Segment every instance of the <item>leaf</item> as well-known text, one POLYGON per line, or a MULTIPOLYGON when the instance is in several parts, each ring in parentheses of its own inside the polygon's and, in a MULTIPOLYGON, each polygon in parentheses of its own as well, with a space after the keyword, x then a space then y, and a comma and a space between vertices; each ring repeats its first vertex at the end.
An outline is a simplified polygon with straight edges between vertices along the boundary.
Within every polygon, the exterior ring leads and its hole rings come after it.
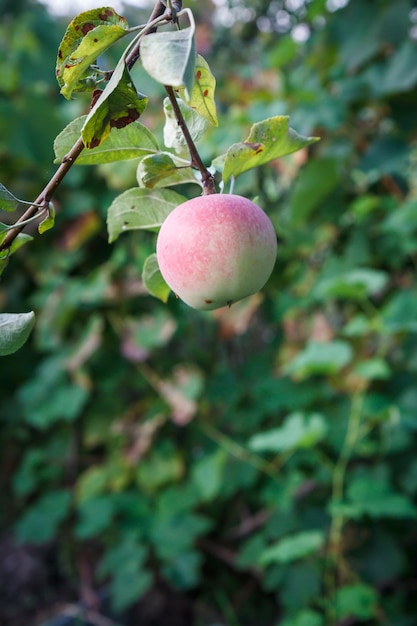
MULTIPOLYGON (((184 98, 187 102, 188 106, 192 108, 214 126, 218 127, 218 122, 214 97, 216 81, 206 60, 201 55, 197 55, 194 78, 194 83, 189 99, 185 93, 184 98)), ((179 92, 182 98, 184 89, 180 89, 179 92)))
POLYGON ((302 558, 318 551, 324 546, 325 538, 323 531, 314 530, 297 533, 293 535, 285 537, 274 544, 266 548, 261 554, 259 561, 261 565, 268 565, 272 563, 288 563, 302 558))
POLYGON ((210 501, 221 493, 225 472, 225 466, 227 459, 227 454, 219 447, 214 453, 206 456, 195 463, 192 469, 192 481, 195 485, 203 502, 210 501))
POLYGON ((318 613, 308 609, 299 611, 295 616, 281 622, 281 626, 324 626, 323 617, 318 613))
POLYGON ((386 361, 382 359, 378 358, 371 358, 366 361, 358 363, 355 368, 355 371, 358 375, 366 380, 385 380, 389 379, 391 374, 391 370, 386 361))
POLYGON ((349 516, 353 518, 360 518, 365 515, 377 519, 386 517, 389 518, 415 518, 417 515, 417 510, 415 506, 407 496, 399 493, 393 492, 391 487, 388 483, 381 480, 377 482, 370 476, 360 476, 352 480, 347 490, 347 505, 350 509, 349 516))
POLYGON ((195 27, 194 19, 191 11, 186 9, 190 22, 190 26, 182 30, 152 33, 143 38, 141 42, 141 60, 144 68, 149 75, 161 84, 176 87, 184 86, 190 94, 192 90, 196 58, 194 37, 195 27))
POLYGON ((5 211, 12 212, 16 210, 20 204, 20 200, 15 197, 4 185, 0 183, 0 209, 5 211))
POLYGON ((98 535, 104 531, 109 527, 112 521, 115 511, 114 501, 107 495, 103 496, 97 496, 87 500, 83 501, 79 507, 79 514, 80 518, 75 528, 75 536, 79 539, 84 540, 98 535))
POLYGON ((313 290, 313 297, 320 298, 345 298, 357 300, 380 293, 384 288, 388 281, 388 275, 386 272, 369 268, 356 268, 332 277, 324 278, 318 281, 313 290))
POLYGON ((284 422, 283 426, 256 434, 249 440, 249 447, 256 452, 282 452, 299 448, 311 448, 326 437, 328 426, 325 419, 322 415, 315 413, 309 415, 305 415, 301 413, 293 413, 288 416, 284 422))
POLYGON ((393 94, 411 90, 417 83, 417 68, 415 62, 417 47, 415 42, 411 39, 406 39, 389 60, 388 64, 385 62, 384 66, 383 79, 379 85, 378 94, 393 94))
POLYGON ((88 115, 82 128, 81 132, 84 143, 87 148, 96 148, 108 136, 112 128, 122 128, 137 120, 144 110, 148 101, 147 97, 137 92, 133 84, 123 56, 115 69, 110 80, 88 115))
POLYGON ((99 567, 99 573, 100 577, 111 576, 109 588, 111 596, 112 604, 115 610, 120 611, 126 608, 133 603, 139 600, 152 584, 152 575, 144 569, 149 550, 133 535, 125 531, 119 544, 106 551, 99 567))
POLYGON ((195 172, 190 166, 189 161, 180 158, 168 152, 161 152, 144 157, 139 163, 137 171, 137 178, 140 186, 150 189, 157 187, 164 187, 178 184, 191 183, 201 184, 197 178, 195 172))
MULTIPOLYGON (((10 256, 19 249, 19 248, 33 239, 33 237, 24 233, 20 233, 14 240, 9 248, 0 252, 0 277, 8 264, 10 256)), ((5 236, 7 235, 8 230, 1 231, 2 226, 7 229, 7 225, 0 223, 0 244, 4 241, 5 236)))
POLYGON ((37 502, 29 507, 16 525, 16 530, 19 541, 26 542, 30 544, 40 544, 52 540, 56 534, 59 525, 65 518, 69 511, 71 500, 71 495, 70 491, 62 490, 56 490, 43 495, 37 502))
POLYGON ((362 583, 358 583, 343 587, 336 592, 336 605, 335 607, 338 619, 343 621, 347 618, 351 617, 356 618, 362 621, 366 621, 376 616, 377 612, 377 592, 371 587, 362 583))
MULTIPOLYGON (((122 128, 113 127, 107 137, 96 147, 82 152, 74 163, 78 165, 84 165, 99 164, 131 159, 145 156, 159 151, 157 141, 151 132, 140 122, 136 121, 122 128)), ((81 116, 70 123, 54 140, 55 163, 61 163, 81 135, 87 116, 81 116)))
POLYGON ((185 512, 180 514, 174 512, 170 515, 155 514, 150 530, 150 537, 159 558, 168 562, 185 552, 188 552, 198 537, 208 532, 212 526, 212 520, 200 514, 189 512, 185 512))
MULTIPOLYGON (((170 101, 167 97, 164 101, 165 126, 164 127, 164 142, 166 147, 174 149, 179 155, 188 155, 189 153, 187 144, 183 133, 178 123, 170 101)), ((190 134, 194 142, 197 142, 203 135, 206 129, 207 123, 205 118, 184 103, 181 99, 176 99, 190 134)))
POLYGON ((145 261, 142 274, 142 278, 145 287, 150 294, 165 303, 167 302, 170 291, 170 287, 167 285, 160 272, 157 259, 156 254, 152 254, 145 261))
POLYGON ((417 332, 417 290, 405 289, 406 290, 396 292, 383 310, 382 317, 384 325, 389 332, 417 332))
POLYGON ((127 320, 124 328, 122 350, 124 356, 128 359, 134 362, 145 361, 148 357, 151 350, 167 345, 177 328, 177 324, 169 313, 164 309, 158 309, 150 315, 145 314, 135 318, 127 320))
POLYGON ((50 201, 48 211, 48 215, 42 220, 38 226, 38 231, 41 235, 42 234, 49 230, 53 228, 55 223, 55 209, 52 203, 50 201))
POLYGON ((109 7, 104 7, 81 13, 71 21, 59 47, 56 69, 56 75, 63 95, 69 100, 74 91, 91 88, 86 80, 92 63, 108 48, 127 33, 128 26, 126 20, 109 7))
POLYGON ((313 211, 336 187, 340 183, 340 179, 336 160, 332 158, 310 160, 300 171, 294 185, 293 191, 290 198, 290 206, 291 222, 295 225, 299 225, 303 223, 313 211))
POLYGON ((12 314, 4 313, 0 315, 0 356, 12 354, 22 347, 27 340, 34 326, 35 320, 35 315, 33 311, 28 313, 12 314))
POLYGON ((138 188, 132 188, 123 193, 116 198, 108 209, 107 223, 110 243, 114 242, 121 233, 130 230, 142 229, 152 231, 157 231, 171 211, 177 206, 186 200, 183 196, 171 190, 163 189, 150 191, 150 190, 138 188))
POLYGON ((82 504, 86 501, 93 499, 102 494, 105 490, 108 483, 108 473, 107 468, 101 465, 93 465, 85 470, 79 475, 76 486, 76 498, 79 503, 82 504))
POLYGON ((223 179, 225 183, 232 177, 236 177, 250 169, 262 165, 280 157, 290 154, 319 140, 317 137, 304 137, 289 127, 289 116, 275 116, 254 124, 251 129, 248 138, 243 142, 233 144, 228 150, 225 156, 218 157, 214 163, 220 164, 224 158, 223 179))
POLYGON ((286 367, 286 372, 290 374, 295 374, 303 378, 310 375, 319 375, 334 374, 347 365, 352 357, 352 348, 347 342, 337 340, 329 342, 309 342, 304 350, 297 355, 286 367))
POLYGON ((180 481, 184 475, 184 462, 182 456, 173 450, 164 448, 163 450, 153 450, 138 466, 135 476, 137 484, 142 491, 146 493, 154 493, 160 490, 165 486, 171 483, 180 481))

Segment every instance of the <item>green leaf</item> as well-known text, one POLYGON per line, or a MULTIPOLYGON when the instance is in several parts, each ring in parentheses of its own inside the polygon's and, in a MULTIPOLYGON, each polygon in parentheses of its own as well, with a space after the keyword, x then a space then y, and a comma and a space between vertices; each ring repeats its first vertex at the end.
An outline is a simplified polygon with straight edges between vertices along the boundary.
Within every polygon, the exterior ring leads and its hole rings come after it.
POLYGON ((185 512, 180 514, 176 513, 165 515, 158 514, 153 518, 153 522, 150 529, 151 540, 158 556, 163 560, 168 562, 185 552, 189 551, 198 536, 203 535, 212 527, 212 520, 202 515, 188 512, 185 512))
POLYGON ((417 67, 415 63, 417 48, 415 41, 411 39, 406 39, 387 62, 384 63, 384 71, 382 75, 383 79, 379 85, 378 89, 378 93, 383 94, 392 94, 399 93, 410 90, 417 84, 417 67))
POLYGON ((79 519, 75 529, 75 536, 79 539, 84 540, 100 534, 111 524, 115 511, 114 501, 107 495, 103 496, 97 496, 83 502, 79 507, 79 519))
POLYGON ((337 614, 338 620, 343 620, 350 617, 366 621, 376 616, 377 610, 377 602, 378 598, 376 590, 367 585, 358 583, 352 585, 346 586, 338 590, 335 598, 336 602, 335 610, 337 614))
POLYGON ((61 93, 69 100, 73 92, 78 90, 91 89, 96 81, 97 75, 92 69, 93 77, 92 84, 87 80, 91 64, 108 48, 127 33, 128 26, 126 20, 109 7, 105 7, 81 13, 72 20, 59 47, 56 69, 57 80, 61 88, 61 93))
POLYGON ((81 132, 84 143, 87 148, 96 148, 109 135, 112 128, 123 128, 138 119, 144 110, 148 101, 147 97, 137 92, 131 79, 129 71, 122 56, 115 69, 110 80, 88 115, 82 128, 81 132))
POLYGON ((236 177, 252 168, 258 167, 275 159, 292 153, 317 141, 318 137, 304 137, 289 127, 289 116, 275 116, 254 124, 251 129, 248 138, 243 142, 233 144, 228 150, 225 157, 220 157, 213 162, 220 164, 224 158, 223 179, 225 183, 232 177, 236 177))
POLYGON ((35 321, 35 315, 33 311, 32 312, 19 314, 8 314, 6 313, 0 314, 0 356, 12 354, 22 347, 27 340, 33 328, 35 321))
POLYGON ((372 518, 415 518, 417 515, 417 510, 415 506, 407 496, 399 493, 393 492, 391 487, 388 483, 381 480, 377 482, 370 476, 358 476, 352 480, 347 490, 347 505, 350 509, 349 516, 353 518, 360 518, 366 515, 372 518))
POLYGON ((186 183, 191 183, 202 184, 197 180, 195 172, 189 165, 189 161, 180 158, 168 152, 160 152, 156 154, 144 157, 139 163, 137 171, 137 178, 140 186, 150 189, 157 187, 163 187, 186 183))
POLYGON ((264 566, 274 563, 288 563, 305 557, 320 550, 324 546, 325 538, 323 531, 314 530, 297 533, 293 535, 285 537, 274 544, 263 550, 259 560, 260 564, 264 566))
POLYGON ((171 190, 164 189, 152 190, 137 188, 132 188, 123 193, 116 198, 108 209, 107 223, 110 243, 114 242, 121 233, 129 230, 142 229, 152 231, 157 231, 171 211, 177 206, 186 200, 183 196, 171 190))
POLYGON ((53 228, 55 223, 55 209, 52 203, 50 201, 48 211, 48 215, 42 220, 38 226, 38 231, 41 235, 42 234, 49 230, 53 228))
POLYGON ((43 360, 33 373, 32 377, 27 379, 24 385, 20 386, 16 396, 25 422, 38 429, 46 429, 56 422, 62 420, 71 421, 76 419, 84 409, 91 392, 86 384, 81 385, 71 381, 66 373, 64 360, 61 355, 43 360), (50 393, 52 388, 54 392, 50 393))
POLYGON ((125 341, 125 345, 128 350, 131 347, 137 353, 147 355, 149 350, 167 345, 177 328, 177 324, 167 310, 159 308, 151 314, 147 314, 127 320, 124 333, 125 341))
MULTIPOLYGON (((170 101, 167 97, 164 101, 165 126, 164 127, 164 142, 166 147, 174 149, 179 155, 188 155, 189 153, 187 144, 182 131, 178 123, 170 101)), ((192 138, 195 143, 203 136, 207 125, 206 119, 189 106, 184 103, 181 99, 176 99, 180 108, 185 122, 192 138)))
POLYGON ((358 375, 366 380, 388 380, 391 374, 391 370, 386 361, 382 359, 378 358, 372 358, 368 360, 357 364, 355 368, 355 371, 358 375))
POLYGON ((323 617, 318 613, 308 609, 306 609, 299 612, 294 616, 281 622, 281 626, 324 626, 323 617))
POLYGON ((286 367, 286 372, 290 374, 294 374, 301 377, 305 377, 310 375, 329 374, 335 374, 349 363, 352 357, 352 348, 347 342, 336 340, 329 342, 309 342, 304 350, 297 355, 286 367))
POLYGON ((85 501, 90 500, 101 494, 106 488, 108 481, 108 472, 106 467, 101 465, 93 465, 82 472, 77 481, 76 492, 77 501, 81 504, 85 501))
POLYGON ((327 434, 328 428, 327 422, 322 415, 315 413, 309 415, 305 415, 301 413, 293 413, 288 416, 282 426, 274 429, 256 434, 249 440, 249 447, 256 452, 273 452, 277 453, 300 448, 311 448, 319 442, 324 439, 327 434))
POLYGON ((99 566, 99 577, 110 576, 111 578, 109 589, 110 589, 112 604, 116 611, 120 611, 126 608, 133 603, 139 600, 148 589, 152 583, 152 575, 144 569, 144 567, 148 554, 148 552, 144 545, 133 535, 125 531, 121 542, 106 552, 99 566))
POLYGON ((20 203, 19 199, 16 198, 4 185, 0 183, 0 209, 6 211, 11 212, 15 211, 18 207, 20 203))
MULTIPOLYGON (((218 122, 214 97, 216 81, 206 60, 201 55, 197 55, 195 67, 195 78, 193 87, 189 99, 185 93, 184 97, 187 102, 188 106, 192 108, 214 126, 218 127, 218 122)), ((178 91, 182 98, 183 92, 183 88, 178 91)))
POLYGON ((170 287, 168 286, 163 278, 159 268, 156 254, 152 254, 145 261, 142 274, 142 278, 145 287, 150 294, 165 303, 167 302, 170 291, 170 287))
POLYGON ((179 481, 184 476, 184 463, 182 458, 176 451, 163 449, 164 450, 155 450, 145 459, 140 463, 135 474, 136 481, 141 491, 148 493, 154 493, 170 483, 179 481))
POLYGON ((71 492, 64 490, 57 490, 44 495, 24 513, 23 517, 18 522, 16 526, 16 531, 19 541, 26 542, 32 544, 40 544, 52 540, 56 534, 59 525, 65 518, 69 511, 71 500, 71 492))
POLYGON ((144 68, 149 75, 161 84, 176 87, 184 86, 191 94, 194 80, 196 56, 194 39, 195 23, 191 10, 185 10, 190 19, 190 26, 181 30, 152 33, 143 38, 141 42, 141 60, 144 68))
MULTIPOLYGON (((10 256, 19 249, 19 248, 33 239, 33 237, 24 233, 20 233, 14 240, 9 248, 0 252, 0 277, 4 270, 7 266, 10 256)), ((0 223, 0 244, 4 241, 8 231, 8 227, 6 224, 0 223), (5 230, 1 230, 3 227, 5 230)))
POLYGON ((299 225, 303 223, 313 211, 336 187, 340 181, 337 161, 332 158, 326 158, 324 159, 315 159, 308 162, 300 171, 295 182, 293 191, 290 198, 290 206, 291 222, 295 225, 299 225))
POLYGON ((216 497, 221 491, 223 483, 227 458, 225 451, 219 448, 216 452, 203 458, 195 463, 192 469, 192 481, 198 490, 202 501, 209 501, 216 497))
MULTIPOLYGON (((99 164, 131 159, 145 156, 159 151, 157 141, 151 132, 140 122, 136 121, 122 128, 113 127, 107 137, 95 148, 91 148, 82 152, 74 163, 78 165, 84 165, 99 164)), ((55 163, 62 163, 64 158, 72 148, 81 135, 87 116, 81 116, 70 123, 54 140, 55 163)))
POLYGON ((380 293, 384 288, 388 281, 388 274, 384 271, 367 268, 356 268, 332 277, 324 278, 318 281, 312 292, 313 297, 321 299, 324 298, 344 298, 358 300, 380 293))
POLYGON ((402 291, 397 291, 384 309, 382 315, 384 326, 391 332, 417 332, 417 290, 406 289, 402 291))

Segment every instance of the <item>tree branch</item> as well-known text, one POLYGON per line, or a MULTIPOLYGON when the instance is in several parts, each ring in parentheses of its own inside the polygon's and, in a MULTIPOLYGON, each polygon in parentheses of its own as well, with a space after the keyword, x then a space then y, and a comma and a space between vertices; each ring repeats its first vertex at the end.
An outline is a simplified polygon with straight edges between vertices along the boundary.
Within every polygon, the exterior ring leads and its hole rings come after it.
POLYGON ((165 89, 172 106, 176 120, 183 134, 189 150, 191 158, 191 166, 200 171, 202 177, 203 195, 207 195, 216 193, 216 191, 213 177, 204 164, 198 152, 185 121, 180 108, 173 88, 169 86, 165 86, 165 89))

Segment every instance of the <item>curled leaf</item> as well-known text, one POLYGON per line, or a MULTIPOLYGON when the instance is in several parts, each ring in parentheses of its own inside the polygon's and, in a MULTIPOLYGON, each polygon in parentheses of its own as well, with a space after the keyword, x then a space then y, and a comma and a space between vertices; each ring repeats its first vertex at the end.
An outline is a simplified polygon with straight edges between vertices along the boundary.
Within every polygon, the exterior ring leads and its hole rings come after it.
POLYGON ((82 131, 82 137, 86 148, 97 148, 108 136, 112 128, 121 129, 138 119, 146 106, 148 98, 137 92, 134 86, 123 56, 115 69, 110 80, 86 118, 82 131))

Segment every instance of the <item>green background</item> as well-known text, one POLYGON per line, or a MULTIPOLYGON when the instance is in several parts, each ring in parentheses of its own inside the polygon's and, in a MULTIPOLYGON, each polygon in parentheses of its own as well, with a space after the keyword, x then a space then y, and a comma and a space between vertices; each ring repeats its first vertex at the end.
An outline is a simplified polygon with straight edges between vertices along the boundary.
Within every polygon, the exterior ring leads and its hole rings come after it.
MULTIPOLYGON (((136 161, 72 169, 56 194, 57 226, 40 236, 33 227, 34 240, 12 256, 0 283, 0 309, 9 312, 36 311, 36 325, 27 345, 1 360, 0 501, 0 621, 8 626, 60 623, 64 605, 79 613, 81 624, 97 623, 98 615, 120 625, 271 626, 367 625, 414 626, 416 621, 417 365, 417 197, 416 157, 417 13, 412 1, 352 0, 337 11, 335 2, 245 1, 217 5, 189 2, 197 20, 197 47, 216 75, 219 128, 209 131, 197 147, 206 163, 246 136, 252 124, 269 116, 288 114, 297 132, 322 137, 318 144, 238 177, 234 192, 258 199, 276 226, 279 243, 278 262, 265 290, 224 312, 198 313, 171 297, 166 305, 146 294, 141 279, 143 261, 154 251, 155 237, 132 231, 108 245, 105 212, 115 197, 135 184, 136 161), (97 617, 88 622, 83 606, 97 617)), ((35 1, 5 1, 0 29, 0 181, 18 197, 33 200, 53 173, 53 139, 70 120, 87 111, 88 97, 65 102, 54 79, 56 52, 69 19, 54 20, 35 1)), ((138 89, 151 98, 141 121, 162 138, 162 90, 136 66, 133 73, 138 89)), ((145 21, 149 12, 125 8, 130 25, 145 21)), ((111 69, 121 49, 118 44, 102 61, 111 69)), ((195 195, 195 187, 181 186, 181 194, 195 195)))

